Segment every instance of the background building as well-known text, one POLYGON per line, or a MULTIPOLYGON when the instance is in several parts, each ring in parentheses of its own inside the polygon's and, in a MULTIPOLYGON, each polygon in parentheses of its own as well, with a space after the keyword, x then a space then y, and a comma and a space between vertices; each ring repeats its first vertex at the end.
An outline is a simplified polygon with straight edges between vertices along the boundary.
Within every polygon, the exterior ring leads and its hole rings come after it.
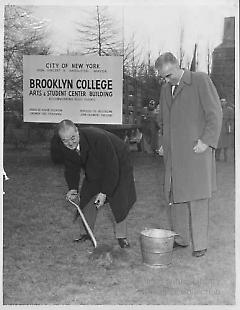
POLYGON ((221 44, 215 48, 213 52, 211 77, 217 89, 220 98, 225 98, 230 105, 234 105, 235 101, 235 17, 226 17, 224 20, 224 27, 223 40, 221 44))

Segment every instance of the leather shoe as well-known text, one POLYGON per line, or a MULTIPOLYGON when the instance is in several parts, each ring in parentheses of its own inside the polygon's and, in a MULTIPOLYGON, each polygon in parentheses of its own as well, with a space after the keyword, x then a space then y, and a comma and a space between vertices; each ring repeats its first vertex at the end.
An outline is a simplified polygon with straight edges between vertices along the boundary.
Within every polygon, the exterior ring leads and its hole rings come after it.
POLYGON ((118 242, 121 248, 129 248, 130 246, 130 244, 128 240, 126 239, 128 238, 118 238, 118 242))
POLYGON ((83 234, 81 235, 80 236, 80 237, 73 240, 73 242, 84 242, 88 240, 92 241, 91 240, 91 237, 87 234, 83 234))
POLYGON ((207 251, 207 249, 202 250, 194 251, 193 250, 192 256, 196 257, 200 257, 205 255, 207 251))
POLYGON ((174 241, 173 248, 179 248, 183 247, 184 248, 188 246, 189 245, 184 245, 178 244, 178 243, 174 241))

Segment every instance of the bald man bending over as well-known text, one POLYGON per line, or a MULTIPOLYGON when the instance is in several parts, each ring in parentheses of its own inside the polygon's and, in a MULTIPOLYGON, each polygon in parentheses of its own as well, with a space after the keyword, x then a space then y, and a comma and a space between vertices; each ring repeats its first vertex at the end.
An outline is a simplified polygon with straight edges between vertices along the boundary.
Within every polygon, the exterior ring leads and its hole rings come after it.
MULTIPOLYGON (((119 138, 115 135, 102 129, 91 127, 86 127, 78 129, 72 121, 68 120, 62 120, 58 126, 58 133, 62 143, 62 149, 64 158, 65 172, 65 178, 69 188, 67 195, 67 199, 73 200, 79 192, 80 170, 84 170, 85 176, 80 191, 80 206, 91 229, 93 230, 96 219, 98 208, 108 201, 114 217, 115 223, 115 235, 121 248, 125 248, 130 246, 127 236, 127 227, 126 218, 136 199, 136 194, 133 173, 133 167, 130 156, 130 152, 126 144, 119 138), (97 205, 87 203, 95 196, 96 197, 97 205)), ((82 242, 91 239, 87 233, 82 235, 77 240, 82 242)))

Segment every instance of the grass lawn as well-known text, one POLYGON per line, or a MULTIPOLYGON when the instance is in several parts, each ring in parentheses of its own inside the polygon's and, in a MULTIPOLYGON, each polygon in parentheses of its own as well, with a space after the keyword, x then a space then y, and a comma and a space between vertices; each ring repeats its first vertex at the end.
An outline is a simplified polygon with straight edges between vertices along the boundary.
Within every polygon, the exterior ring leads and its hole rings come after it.
POLYGON ((67 189, 63 175, 63 167, 54 166, 49 159, 48 145, 30 146, 28 151, 17 151, 6 145, 4 152, 4 167, 11 180, 4 182, 4 202, 3 225, 4 239, 3 282, 4 304, 13 305, 35 304, 39 305, 54 304, 64 305, 133 304, 171 305, 175 304, 222 305, 230 305, 235 303, 235 243, 234 170, 233 160, 227 163, 217 162, 218 191, 214 197, 210 210, 209 248, 206 256, 199 258, 192 257, 191 247, 173 251, 172 265, 167 268, 156 269, 145 266, 142 262, 139 239, 139 233, 146 227, 169 228, 167 218, 167 208, 164 204, 162 191, 163 175, 162 159, 141 153, 133 152, 138 201, 129 215, 128 230, 131 246, 129 250, 120 250, 114 237, 110 211, 106 205, 99 211, 95 231, 95 235, 100 245, 110 245, 113 250, 112 260, 106 261, 90 259, 93 248, 89 243, 80 244, 71 242, 79 233, 79 223, 73 223, 73 208, 64 200, 67 189))

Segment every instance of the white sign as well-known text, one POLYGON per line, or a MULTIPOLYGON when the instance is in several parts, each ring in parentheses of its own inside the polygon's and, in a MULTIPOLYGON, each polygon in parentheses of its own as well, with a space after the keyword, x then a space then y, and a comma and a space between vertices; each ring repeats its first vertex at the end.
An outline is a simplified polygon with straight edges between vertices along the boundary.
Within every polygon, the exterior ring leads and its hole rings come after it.
POLYGON ((57 123, 64 119, 71 119, 74 123, 91 124, 122 124, 122 99, 123 69, 122 57, 110 56, 72 56, 26 55, 23 59, 23 109, 25 122, 40 122, 57 123))

